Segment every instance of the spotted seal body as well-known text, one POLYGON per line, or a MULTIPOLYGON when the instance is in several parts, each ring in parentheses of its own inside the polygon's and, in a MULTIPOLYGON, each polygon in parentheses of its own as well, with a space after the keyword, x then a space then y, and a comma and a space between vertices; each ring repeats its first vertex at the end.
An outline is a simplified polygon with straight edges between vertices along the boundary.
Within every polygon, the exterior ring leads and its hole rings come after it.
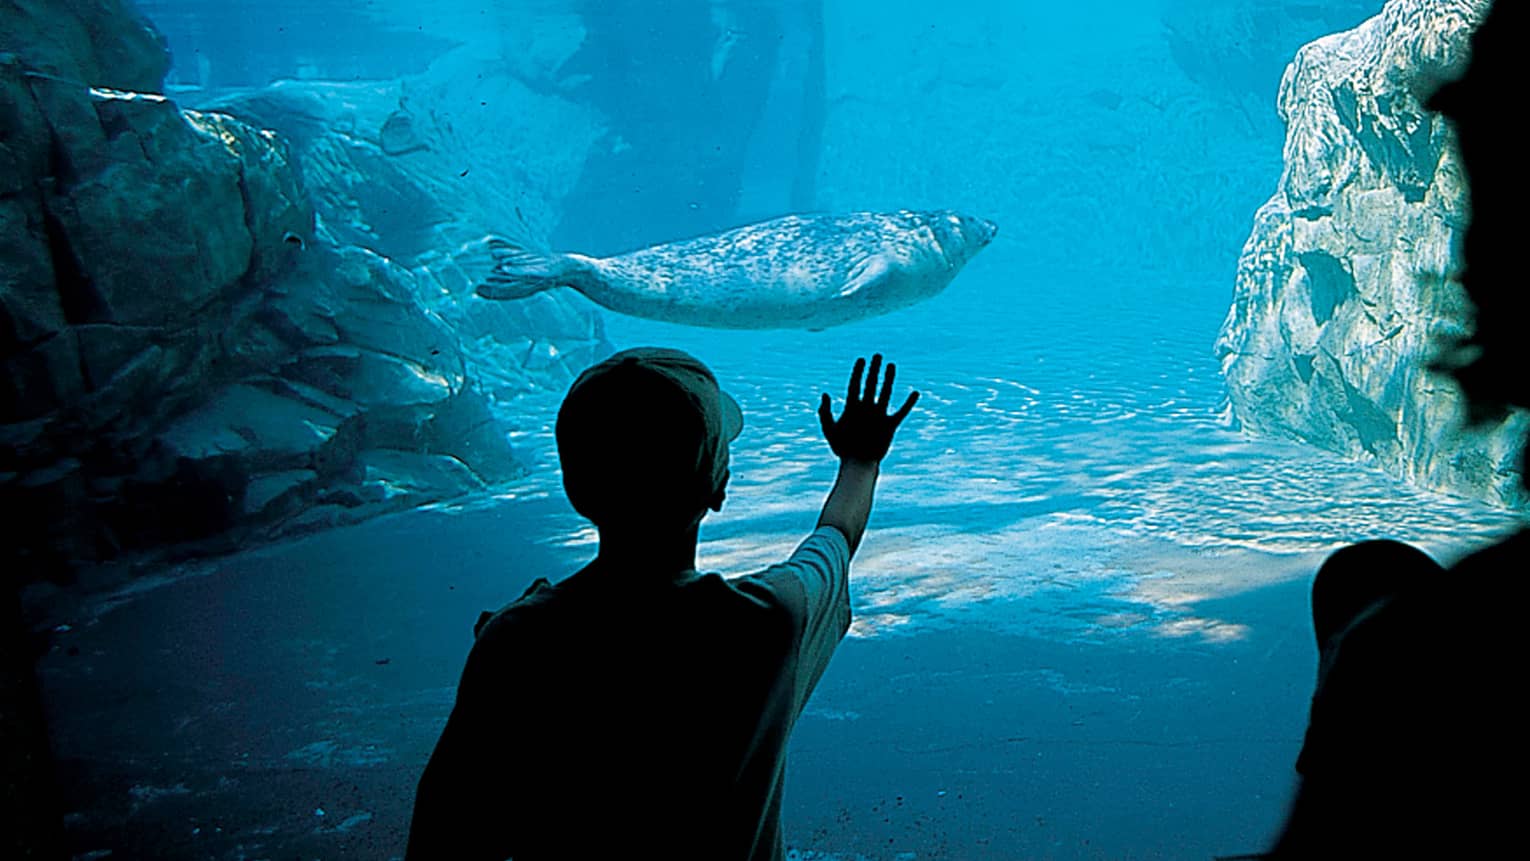
POLYGON ((966 262, 993 239, 997 227, 986 220, 948 211, 841 214, 837 215, 793 215, 688 240, 658 245, 608 258, 537 251, 502 240, 489 242, 496 259, 495 269, 476 290, 487 299, 517 299, 557 286, 572 287, 608 309, 629 315, 689 325, 732 329, 825 328, 907 307, 942 291, 966 262))

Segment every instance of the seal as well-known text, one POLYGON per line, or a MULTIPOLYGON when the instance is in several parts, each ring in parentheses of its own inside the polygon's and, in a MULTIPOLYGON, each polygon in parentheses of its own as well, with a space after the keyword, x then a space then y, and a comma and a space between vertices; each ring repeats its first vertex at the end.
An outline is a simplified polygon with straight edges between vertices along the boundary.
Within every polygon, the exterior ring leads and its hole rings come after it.
POLYGON ((622 314, 694 326, 733 329, 795 328, 817 330, 891 312, 936 295, 950 283, 967 261, 992 240, 998 228, 990 221, 950 211, 904 211, 892 213, 863 212, 838 215, 791 215, 707 236, 653 246, 609 258, 541 251, 496 237, 487 241, 496 266, 475 292, 484 299, 517 300, 554 287, 571 287, 602 306, 622 314))

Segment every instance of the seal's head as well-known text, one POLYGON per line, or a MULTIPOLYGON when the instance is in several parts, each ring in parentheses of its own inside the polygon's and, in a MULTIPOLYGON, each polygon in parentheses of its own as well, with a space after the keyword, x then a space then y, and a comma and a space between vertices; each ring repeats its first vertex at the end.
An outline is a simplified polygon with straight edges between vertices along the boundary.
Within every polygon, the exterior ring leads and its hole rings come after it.
POLYGON ((892 275, 881 279, 874 296, 883 311, 909 306, 941 292, 968 262, 994 239, 998 227, 989 220, 949 210, 917 211, 904 210, 887 218, 888 250, 892 259, 892 275))
POLYGON ((951 211, 939 211, 924 214, 925 219, 949 265, 958 269, 989 244, 995 237, 998 229, 995 223, 986 219, 951 211))
POLYGON ((712 372, 697 359, 680 351, 661 348, 640 348, 620 352, 584 371, 572 386, 559 411, 555 431, 566 493, 573 507, 603 530, 672 532, 692 527, 706 512, 721 508, 728 475, 728 445, 742 430, 742 414, 736 402, 720 390, 712 372))

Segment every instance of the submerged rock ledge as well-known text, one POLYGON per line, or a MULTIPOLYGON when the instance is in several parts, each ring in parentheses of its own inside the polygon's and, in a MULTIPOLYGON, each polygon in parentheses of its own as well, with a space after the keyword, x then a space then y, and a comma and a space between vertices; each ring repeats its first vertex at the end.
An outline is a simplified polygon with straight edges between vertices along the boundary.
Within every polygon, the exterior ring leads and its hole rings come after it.
POLYGON ((0 498, 5 502, 3 565, 23 579, 61 575, 78 565, 176 548, 195 554, 344 523, 489 487, 524 473, 492 408, 532 389, 557 387, 605 342, 598 314, 551 297, 531 309, 470 322, 466 311, 448 321, 467 285, 450 267, 424 268, 315 221, 315 197, 331 212, 346 205, 343 186, 317 186, 283 135, 218 112, 183 110, 161 93, 169 56, 154 27, 120 0, 82 0, 68 5, 0 0, 0 370, 0 498))
POLYGON ((1452 131, 1444 119, 1424 109, 1423 102, 1440 83, 1460 74, 1468 55, 1470 34, 1486 12, 1488 0, 1390 0, 1378 15, 1352 30, 1325 37, 1302 48, 1283 76, 1278 109, 1287 126, 1284 175, 1274 196, 1260 209, 1240 260, 1234 299, 1216 344, 1235 419, 1251 431, 1301 439, 1338 453, 1377 463, 1388 472, 1423 486, 1512 507, 1528 503, 1520 478, 1520 457, 1530 418, 1520 412, 1491 427, 1468 426, 1463 396, 1449 378, 1428 368, 1440 349, 1471 326, 1471 306, 1453 277, 1470 208, 1452 131))

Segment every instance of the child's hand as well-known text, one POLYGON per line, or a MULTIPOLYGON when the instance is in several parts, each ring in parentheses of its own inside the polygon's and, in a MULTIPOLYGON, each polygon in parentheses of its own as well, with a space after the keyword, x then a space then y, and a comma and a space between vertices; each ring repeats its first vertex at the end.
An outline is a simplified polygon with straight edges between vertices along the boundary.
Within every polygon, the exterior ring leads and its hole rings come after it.
POLYGON ((907 416, 919 398, 918 391, 911 392, 900 408, 891 415, 887 414, 895 376, 895 365, 888 363, 879 397, 877 393, 878 377, 882 362, 882 354, 874 354, 863 390, 860 382, 867 365, 864 359, 857 359, 850 378, 845 409, 837 421, 833 416, 830 396, 826 393, 822 395, 819 413, 824 435, 834 452, 841 460, 877 463, 886 455, 897 428, 907 416))

